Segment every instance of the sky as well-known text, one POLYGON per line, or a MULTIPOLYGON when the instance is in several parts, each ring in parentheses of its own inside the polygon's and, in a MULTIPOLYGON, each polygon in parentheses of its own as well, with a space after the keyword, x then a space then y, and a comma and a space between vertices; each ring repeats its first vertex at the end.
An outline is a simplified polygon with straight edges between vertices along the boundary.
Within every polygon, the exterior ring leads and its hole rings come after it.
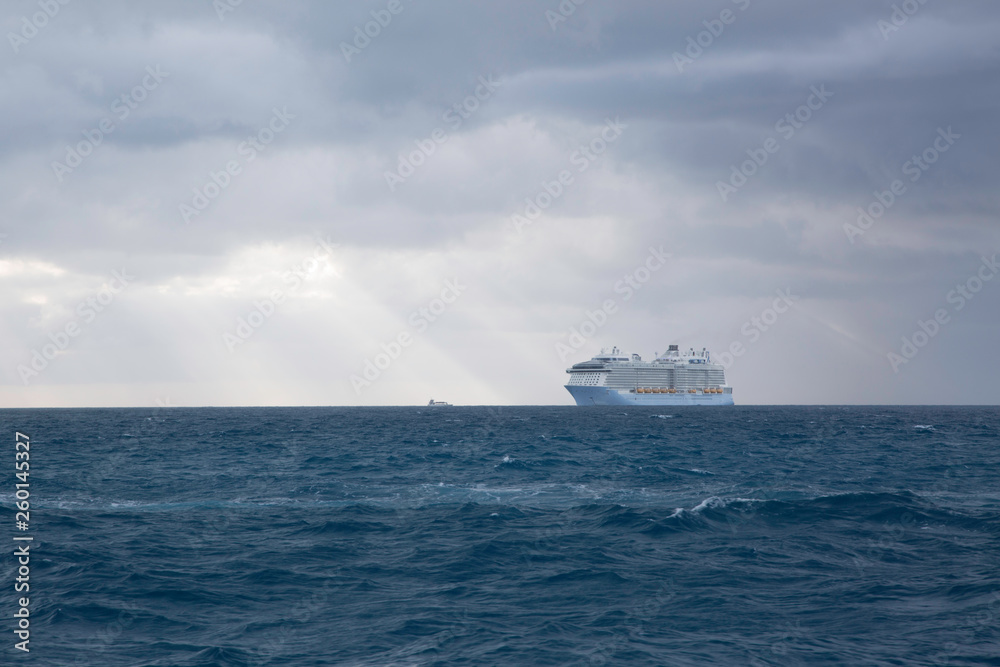
POLYGON ((650 358, 671 344, 712 350, 740 404, 998 404, 1000 304, 998 205, 1000 78, 1000 6, 985 0, 849 0, 821 3, 763 0, 634 1, 610 0, 473 1, 377 0, 358 2, 8 0, 0 15, 5 43, 0 48, 0 406, 422 405, 432 398, 461 405, 572 404, 564 369, 612 346, 650 358))

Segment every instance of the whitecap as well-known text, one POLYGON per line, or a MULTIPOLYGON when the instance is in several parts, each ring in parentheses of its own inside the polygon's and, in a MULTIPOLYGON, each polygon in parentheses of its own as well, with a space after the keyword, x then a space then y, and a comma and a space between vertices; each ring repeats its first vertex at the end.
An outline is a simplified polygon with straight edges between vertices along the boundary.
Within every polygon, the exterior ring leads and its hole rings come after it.
POLYGON ((703 509, 712 508, 724 507, 726 504, 720 497, 713 496, 704 500, 692 509, 691 512, 696 513, 700 513, 703 509))

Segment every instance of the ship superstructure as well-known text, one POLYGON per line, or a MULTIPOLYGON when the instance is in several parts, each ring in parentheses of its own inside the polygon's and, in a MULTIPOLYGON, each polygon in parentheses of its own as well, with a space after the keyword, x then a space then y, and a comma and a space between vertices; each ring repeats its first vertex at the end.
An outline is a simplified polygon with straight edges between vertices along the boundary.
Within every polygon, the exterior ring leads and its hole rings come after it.
POLYGON ((624 354, 616 347, 603 351, 589 361, 576 364, 566 371, 570 376, 566 388, 579 405, 734 405, 732 387, 726 386, 724 366, 711 362, 711 355, 706 349, 681 352, 678 345, 670 345, 666 353, 656 356, 653 361, 645 361, 637 354, 624 354))

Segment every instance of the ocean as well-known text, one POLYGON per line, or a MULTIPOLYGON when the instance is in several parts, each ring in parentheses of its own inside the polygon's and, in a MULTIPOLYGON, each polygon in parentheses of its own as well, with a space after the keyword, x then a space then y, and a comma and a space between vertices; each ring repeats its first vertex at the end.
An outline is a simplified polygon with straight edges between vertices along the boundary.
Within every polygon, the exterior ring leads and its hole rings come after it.
POLYGON ((119 409, 2 410, 0 418, 8 438, 0 489, 7 554, 0 563, 3 665, 195 666, 672 665, 1000 665, 1000 409, 989 407, 739 407, 731 408, 512 407, 119 409), (15 477, 14 431, 30 435, 30 593, 15 593, 15 477), (14 649, 17 599, 30 596, 30 654, 14 649))

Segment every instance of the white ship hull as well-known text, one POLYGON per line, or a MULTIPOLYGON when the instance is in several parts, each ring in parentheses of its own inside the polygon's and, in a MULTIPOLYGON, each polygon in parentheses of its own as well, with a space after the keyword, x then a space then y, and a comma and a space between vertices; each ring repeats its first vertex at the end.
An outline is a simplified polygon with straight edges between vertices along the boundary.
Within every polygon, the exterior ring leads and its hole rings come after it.
POLYGON ((655 406, 701 405, 712 406, 721 406, 734 405, 733 395, 729 393, 717 394, 664 393, 642 394, 615 390, 603 387, 571 386, 567 385, 566 389, 570 392, 578 406, 604 405, 655 406))

